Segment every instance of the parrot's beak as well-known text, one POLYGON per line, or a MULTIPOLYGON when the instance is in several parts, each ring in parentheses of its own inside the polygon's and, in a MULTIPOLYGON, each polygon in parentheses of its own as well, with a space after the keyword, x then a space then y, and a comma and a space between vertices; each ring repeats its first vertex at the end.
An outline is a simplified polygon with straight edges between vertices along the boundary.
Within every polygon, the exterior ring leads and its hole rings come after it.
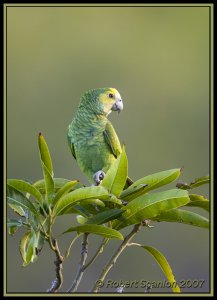
POLYGON ((118 111, 119 114, 123 109, 123 102, 121 98, 117 100, 113 105, 111 109, 113 111, 118 111))

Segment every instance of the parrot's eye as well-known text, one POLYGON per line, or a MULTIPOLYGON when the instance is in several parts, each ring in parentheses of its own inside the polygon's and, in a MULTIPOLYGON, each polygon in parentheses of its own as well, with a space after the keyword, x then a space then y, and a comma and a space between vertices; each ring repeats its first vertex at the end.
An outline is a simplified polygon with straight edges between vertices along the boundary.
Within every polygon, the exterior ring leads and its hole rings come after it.
POLYGON ((115 96, 111 93, 110 92, 108 96, 110 97, 108 98, 113 98, 115 96))

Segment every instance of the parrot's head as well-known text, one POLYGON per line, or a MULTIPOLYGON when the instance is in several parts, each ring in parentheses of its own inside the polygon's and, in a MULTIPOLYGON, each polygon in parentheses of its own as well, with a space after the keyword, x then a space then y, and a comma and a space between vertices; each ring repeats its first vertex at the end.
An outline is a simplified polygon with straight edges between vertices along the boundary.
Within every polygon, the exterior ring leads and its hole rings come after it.
POLYGON ((123 109, 123 102, 120 93, 114 88, 99 88, 97 89, 93 89, 88 91, 82 96, 80 104, 80 107, 85 108, 92 111, 93 112, 98 115, 105 115, 107 116, 112 111, 116 111, 121 112, 123 109))

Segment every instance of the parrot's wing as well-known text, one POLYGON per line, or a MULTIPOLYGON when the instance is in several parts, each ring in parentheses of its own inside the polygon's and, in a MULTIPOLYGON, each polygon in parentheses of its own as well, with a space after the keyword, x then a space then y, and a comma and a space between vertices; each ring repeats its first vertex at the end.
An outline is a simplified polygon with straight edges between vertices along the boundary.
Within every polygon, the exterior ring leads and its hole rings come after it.
POLYGON ((74 144, 72 143, 70 138, 68 136, 68 141, 72 154, 75 159, 76 159, 75 151, 74 148, 74 144))
POLYGON ((120 143, 117 135, 111 123, 111 122, 108 121, 104 131, 103 133, 105 138, 106 143, 108 144, 111 150, 111 151, 114 155, 117 159, 117 157, 122 151, 120 143))
MULTIPOLYGON (((108 144, 112 152, 116 158, 122 151, 120 143, 117 135, 111 123, 112 122, 108 122, 105 129, 103 133, 105 138, 106 143, 108 144)), ((125 189, 130 186, 133 182, 128 176, 126 182, 124 189, 125 189)))
POLYGON ((69 147, 70 147, 73 157, 76 159, 75 151, 74 146, 74 142, 73 144, 72 139, 70 135, 70 129, 71 129, 69 125, 67 137, 69 147))

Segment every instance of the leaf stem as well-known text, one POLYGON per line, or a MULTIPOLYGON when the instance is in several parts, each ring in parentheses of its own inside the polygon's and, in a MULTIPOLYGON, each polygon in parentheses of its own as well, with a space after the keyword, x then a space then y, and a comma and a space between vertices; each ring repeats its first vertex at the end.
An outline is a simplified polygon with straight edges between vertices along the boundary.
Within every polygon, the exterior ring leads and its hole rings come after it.
POLYGON ((138 246, 142 247, 142 245, 138 243, 128 243, 127 247, 128 246, 138 246))
POLYGON ((81 257, 79 265, 77 272, 77 273, 73 282, 71 286, 68 290, 67 292, 76 292, 79 284, 82 278, 84 271, 84 266, 87 258, 88 248, 88 234, 90 233, 84 233, 83 242, 82 241, 81 252, 81 257))
POLYGON ((49 238, 49 236, 46 231, 43 224, 40 222, 39 223, 40 227, 42 228, 40 229, 42 234, 45 234, 43 235, 47 238, 49 238))
POLYGON ((107 238, 105 238, 100 245, 100 246, 96 252, 86 265, 84 265, 83 270, 87 269, 96 259, 100 253, 102 253, 104 246, 108 243, 109 239, 107 238))
POLYGON ((116 261, 121 254, 128 245, 131 240, 138 232, 142 226, 142 222, 138 224, 134 225, 133 230, 127 235, 122 243, 116 252, 111 258, 105 267, 102 271, 92 290, 92 292, 98 293, 96 292, 98 292, 100 288, 98 284, 98 283, 102 281, 102 283, 109 272, 116 262, 116 261))
POLYGON ((80 234, 76 235, 75 237, 71 242, 65 254, 65 258, 67 258, 69 256, 71 249, 72 246, 77 239, 80 235, 80 234))

